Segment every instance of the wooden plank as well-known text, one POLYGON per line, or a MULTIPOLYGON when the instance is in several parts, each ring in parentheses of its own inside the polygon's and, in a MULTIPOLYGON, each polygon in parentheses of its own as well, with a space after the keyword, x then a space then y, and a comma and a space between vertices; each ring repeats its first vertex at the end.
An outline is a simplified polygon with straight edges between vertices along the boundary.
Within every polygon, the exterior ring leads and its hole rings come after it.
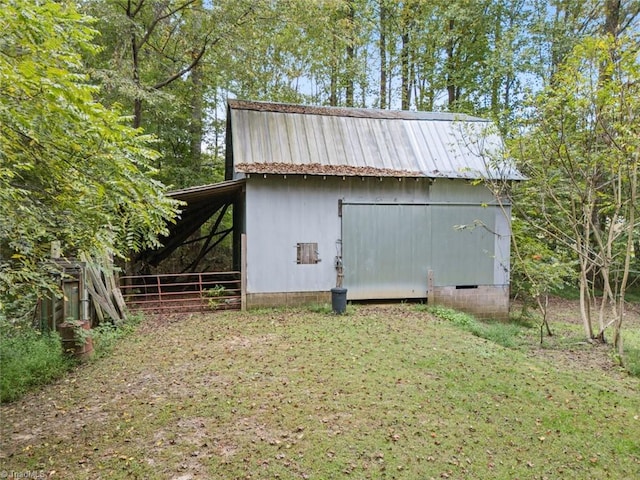
POLYGON ((121 320, 118 314, 113 307, 108 301, 104 295, 104 290, 99 288, 93 288, 97 285, 92 281, 88 285, 88 289, 89 289, 93 299, 96 301, 105 313, 114 320, 121 320))
POLYGON ((115 288, 112 292, 112 294, 119 309, 122 314, 122 319, 126 318, 127 314, 127 306, 121 291, 120 288, 115 288))
POLYGON ((113 261, 113 255, 107 254, 104 259, 103 264, 105 268, 104 275, 105 285, 109 294, 110 301, 118 312, 121 320, 126 318, 126 307, 122 298, 121 293, 115 279, 113 261))
POLYGON ((246 297, 247 275, 247 243, 246 234, 242 233, 241 236, 241 286, 240 284, 241 292, 241 310, 244 311, 246 310, 246 297))
POLYGON ((111 298, 106 286, 103 282, 101 272, 94 265, 87 263, 87 272, 89 275, 89 285, 93 291, 92 293, 104 311, 114 320, 123 320, 122 316, 112 303, 111 298))
MULTIPOLYGON (((94 295, 90 295, 92 303, 93 303, 95 313, 98 318, 98 322, 103 324, 104 320, 104 315, 102 311, 102 309, 95 296, 94 295)), ((88 285, 87 287, 87 291, 89 289, 88 285)))

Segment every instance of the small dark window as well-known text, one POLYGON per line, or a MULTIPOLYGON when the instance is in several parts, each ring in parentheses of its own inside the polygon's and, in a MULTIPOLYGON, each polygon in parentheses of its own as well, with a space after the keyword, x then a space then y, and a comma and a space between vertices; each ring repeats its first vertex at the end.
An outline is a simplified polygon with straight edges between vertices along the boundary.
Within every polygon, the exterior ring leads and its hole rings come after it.
POLYGON ((320 261, 318 257, 318 243, 297 243, 297 264, 316 264, 320 261))

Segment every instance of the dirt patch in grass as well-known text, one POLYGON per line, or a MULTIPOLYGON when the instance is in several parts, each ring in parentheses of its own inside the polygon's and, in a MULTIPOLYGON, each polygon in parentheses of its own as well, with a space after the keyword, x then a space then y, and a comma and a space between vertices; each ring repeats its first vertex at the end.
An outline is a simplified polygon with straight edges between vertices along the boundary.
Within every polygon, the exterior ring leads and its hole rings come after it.
MULTIPOLYGON (((553 335, 540 337, 539 324, 535 318, 530 321, 532 326, 537 325, 534 333, 538 336, 531 335, 527 343, 529 354, 538 357, 548 359, 568 370, 577 370, 588 372, 609 375, 621 380, 628 376, 625 369, 621 367, 619 359, 615 355, 609 343, 587 342, 584 335, 580 313, 577 301, 553 296, 550 300, 547 316, 553 335)), ((640 304, 627 303, 623 330, 640 331, 640 304)), ((605 335, 606 339, 610 342, 611 328, 605 335)), ((512 311, 517 312, 520 306, 516 305, 512 311)))
MULTIPOLYGON (((522 348, 508 349, 476 337, 407 304, 356 306, 350 315, 340 317, 301 310, 273 310, 148 318, 134 335, 125 338, 110 356, 84 365, 56 383, 1 408, 0 470, 10 473, 40 472, 50 478, 98 479, 299 478, 306 479, 359 478, 632 478, 640 469, 640 382, 606 366, 607 347, 577 346, 572 350, 560 341, 574 331, 568 328, 541 347, 537 346, 535 328, 523 330, 522 348)), ((557 327, 574 324, 551 319, 557 327)))
MULTIPOLYGON (((578 301, 559 297, 551 297, 548 309, 548 317, 551 322, 559 322, 582 325, 578 301)), ((632 328, 640 327, 640 303, 626 302, 625 309, 624 326, 632 328)), ((593 311, 594 317, 597 317, 597 311, 593 311)))

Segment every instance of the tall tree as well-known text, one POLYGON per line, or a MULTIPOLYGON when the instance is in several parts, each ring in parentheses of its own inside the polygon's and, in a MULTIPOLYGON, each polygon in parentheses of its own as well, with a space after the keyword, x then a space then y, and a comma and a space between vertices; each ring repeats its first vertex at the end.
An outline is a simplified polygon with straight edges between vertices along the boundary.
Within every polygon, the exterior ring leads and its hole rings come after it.
POLYGON ((529 214, 526 219, 555 241, 572 250, 579 264, 579 281, 581 297, 581 313, 586 337, 603 341, 605 329, 615 325, 614 340, 620 342, 619 330, 625 303, 617 300, 624 295, 629 276, 633 233, 638 226, 637 176, 639 163, 638 152, 640 135, 635 117, 640 108, 637 86, 640 82, 640 71, 637 60, 637 45, 632 39, 603 35, 582 40, 558 69, 554 79, 536 100, 532 113, 534 121, 526 133, 521 163, 530 177, 528 190, 535 193, 535 198, 521 198, 515 203, 524 206, 534 202, 538 205, 538 211, 529 214), (599 322, 595 328, 594 291, 597 286, 604 287, 597 316, 599 322))
POLYGON ((117 24, 126 26, 126 31, 117 31, 119 44, 114 45, 114 54, 125 60, 122 65, 127 69, 132 86, 133 118, 132 123, 135 129, 142 126, 143 103, 149 94, 162 89, 186 75, 201 61, 207 49, 213 41, 209 32, 202 33, 186 29, 186 25, 192 26, 199 25, 200 21, 193 22, 191 17, 195 15, 199 19, 206 15, 199 0, 182 0, 162 2, 156 2, 149 0, 104 0, 104 4, 96 7, 103 9, 111 9, 123 17, 117 24), (149 57, 154 61, 148 62, 149 57))
POLYGON ((175 204, 164 196, 163 185, 150 179, 150 164, 158 155, 150 146, 150 138, 126 124, 119 110, 106 108, 95 100, 99 89, 89 85, 81 53, 91 55, 97 50, 92 41, 96 33, 91 27, 91 19, 81 15, 68 3, 10 0, 0 10, 0 21, 5 41, 0 43, 0 209, 3 213, 0 219, 0 296, 6 299, 16 289, 45 283, 47 276, 40 263, 48 256, 51 240, 60 241, 64 255, 110 252, 125 256, 127 252, 158 244, 158 235, 166 233, 166 224, 175 214, 175 204))
POLYGON ((180 186, 206 181, 200 173, 203 167, 201 150, 206 120, 203 116, 208 107, 209 85, 218 84, 219 69, 211 68, 223 55, 216 47, 234 40, 236 34, 251 18, 260 4, 246 0, 210 3, 202 0, 172 0, 160 2, 153 0, 90 0, 82 4, 84 9, 98 18, 97 28, 103 33, 99 38, 102 51, 96 62, 92 61, 92 74, 104 87, 104 102, 117 103, 131 109, 132 125, 156 134, 160 140, 158 147, 163 154, 162 163, 158 163, 160 177, 180 186))
POLYGON ((379 108, 384 109, 388 107, 387 96, 387 81, 389 73, 388 71, 387 50, 387 37, 389 29, 388 22, 388 10, 389 12, 388 0, 379 0, 378 7, 379 14, 378 21, 378 34, 379 38, 378 43, 379 60, 380 64, 379 71, 379 108))

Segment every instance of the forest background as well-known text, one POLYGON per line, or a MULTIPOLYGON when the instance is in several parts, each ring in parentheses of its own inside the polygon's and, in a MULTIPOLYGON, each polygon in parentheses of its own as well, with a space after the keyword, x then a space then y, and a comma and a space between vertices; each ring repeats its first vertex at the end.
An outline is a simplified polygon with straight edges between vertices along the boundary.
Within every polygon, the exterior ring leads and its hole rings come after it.
POLYGON ((544 316, 546 294, 565 285, 577 287, 586 339, 604 342, 608 330, 619 355, 627 291, 640 281, 640 233, 637 191, 640 139, 640 72, 638 63, 640 0, 83 0, 59 2, 24 0, 2 0, 0 52, 0 211, 0 315, 4 323, 18 323, 29 315, 27 295, 47 285, 38 265, 48 254, 51 240, 61 241, 63 251, 95 254, 110 251, 121 256, 156 244, 178 207, 164 196, 165 190, 216 182, 223 178, 226 98, 352 107, 460 112, 492 119, 505 139, 504 157, 512 158, 530 180, 512 185, 490 184, 498 195, 513 204, 513 291, 536 301, 544 316))

